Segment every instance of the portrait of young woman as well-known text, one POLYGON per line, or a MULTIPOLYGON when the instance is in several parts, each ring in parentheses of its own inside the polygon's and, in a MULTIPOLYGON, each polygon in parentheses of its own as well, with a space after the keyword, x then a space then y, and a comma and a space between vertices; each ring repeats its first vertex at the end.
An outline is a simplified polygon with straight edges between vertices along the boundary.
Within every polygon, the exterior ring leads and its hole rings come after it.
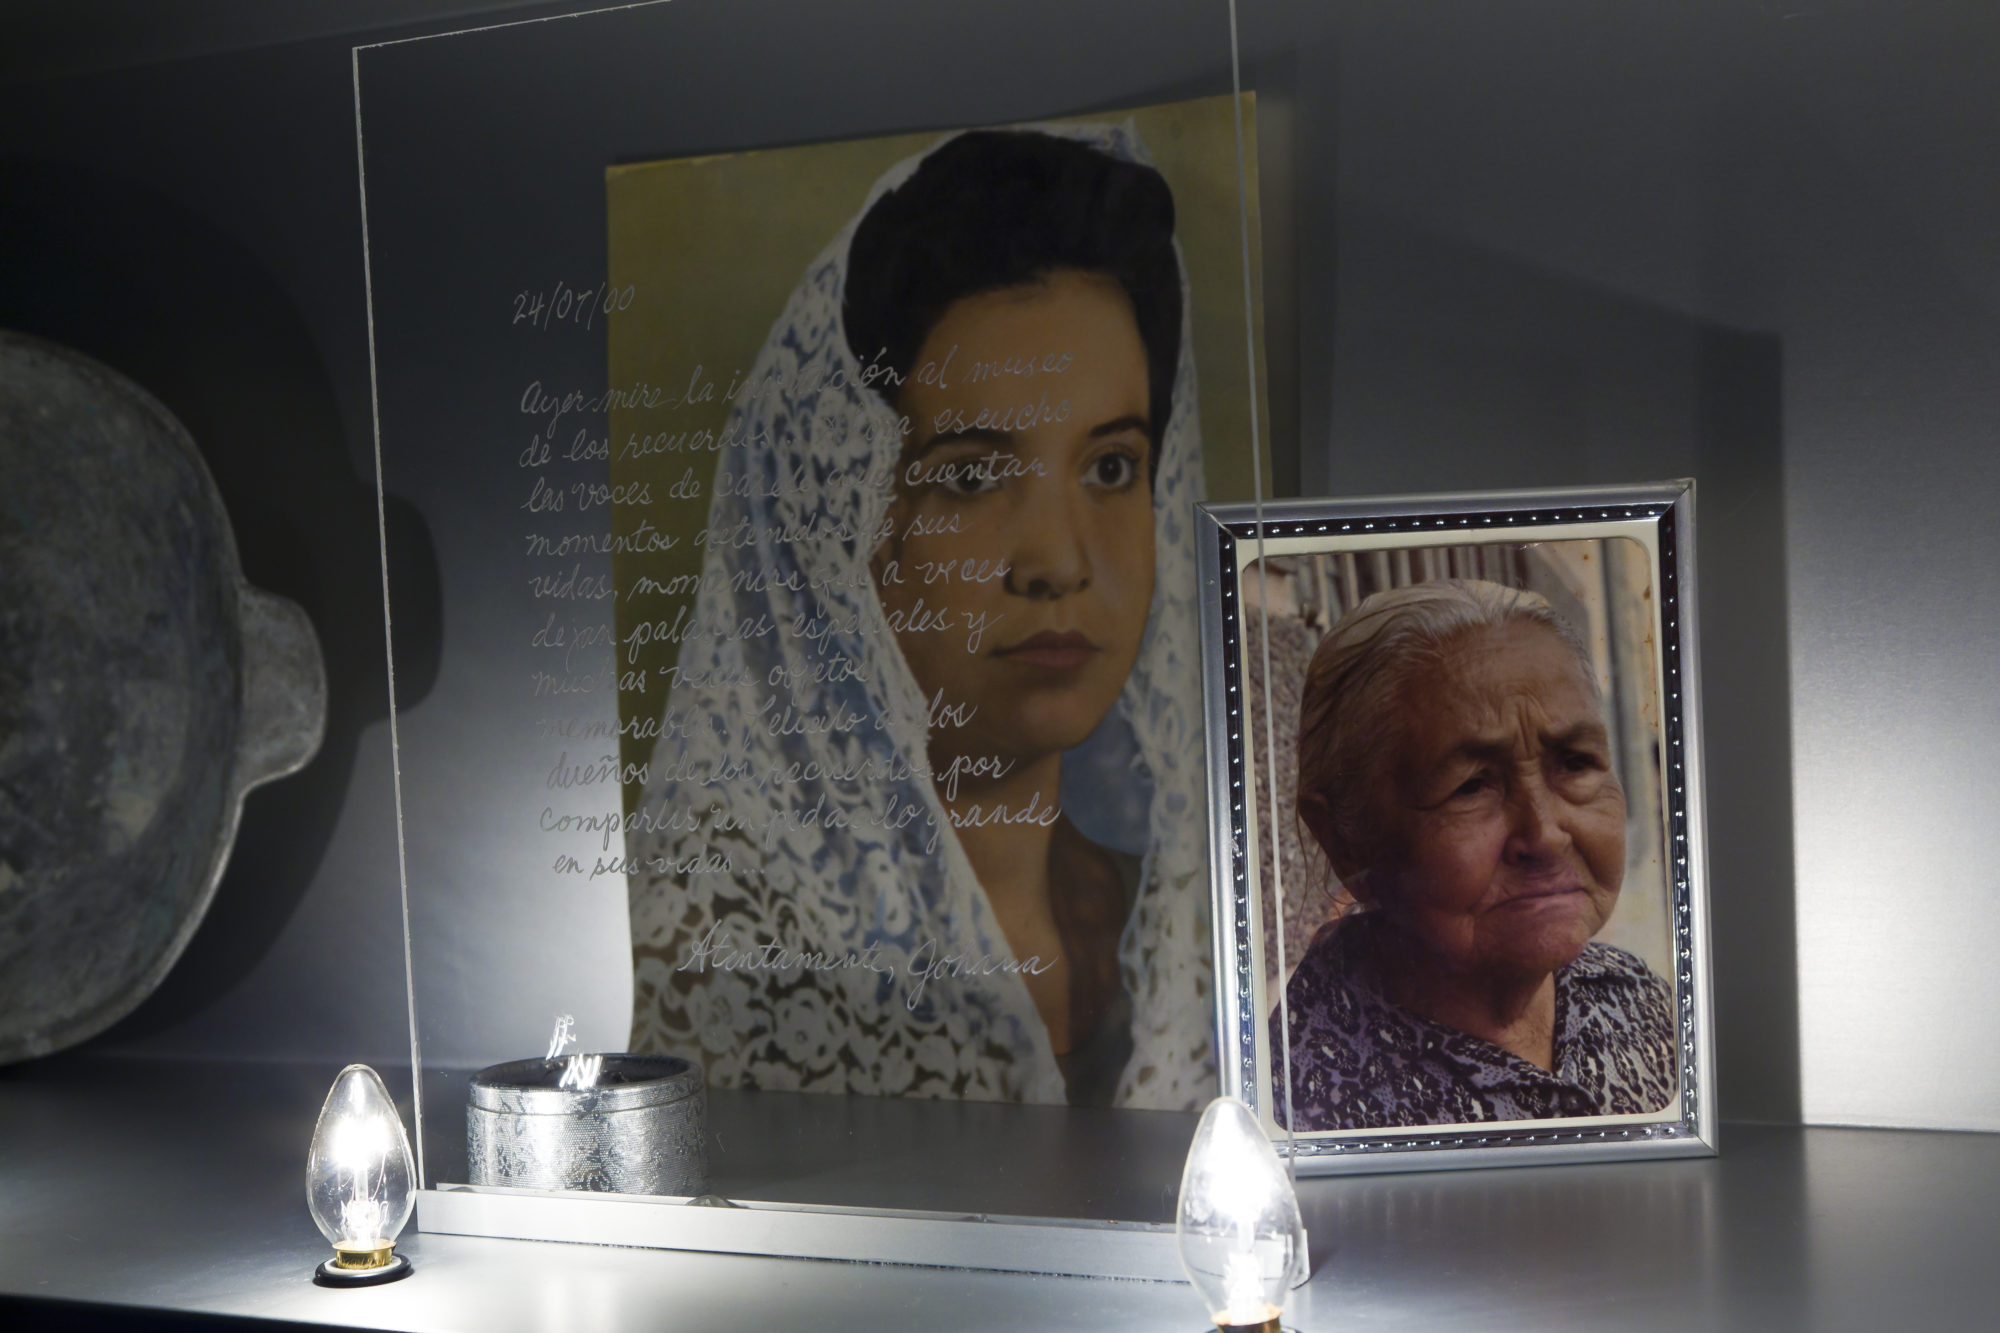
MULTIPOLYGON (((673 456, 661 480, 712 467, 682 587, 693 599, 668 626, 675 652, 649 675, 645 715, 659 719, 627 817, 635 993, 633 1048, 694 1056, 718 1086, 1173 1108, 1195 1106, 1214 1089, 1191 512, 1206 488, 1190 290, 1175 192, 1128 121, 947 134, 880 175, 861 208, 809 265, 751 364, 714 376, 728 411, 711 453, 673 456)), ((647 626, 648 577, 623 625, 647 626)))

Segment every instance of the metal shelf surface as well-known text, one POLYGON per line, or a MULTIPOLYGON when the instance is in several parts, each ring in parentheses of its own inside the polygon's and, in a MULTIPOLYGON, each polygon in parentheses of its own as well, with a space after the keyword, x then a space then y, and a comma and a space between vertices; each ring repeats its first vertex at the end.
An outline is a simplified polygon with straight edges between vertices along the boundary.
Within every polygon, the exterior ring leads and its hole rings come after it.
MULTIPOLYGON (((1199 1329, 1205 1324, 1190 1288, 1177 1284, 1034 1276, 405 1233, 415 1274, 389 1286, 332 1292, 308 1280, 325 1247, 303 1207, 303 1155, 330 1068, 65 1058, 0 1071, 0 1298, 86 1302, 197 1314, 410 1330, 814 1328, 854 1324, 889 1329, 1199 1329)), ((2000 1231, 2000 1135, 1725 1125, 1719 1158, 1306 1180, 1300 1188, 1318 1267, 1287 1313, 1299 1333, 1354 1329, 1983 1328, 1992 1316, 1991 1241, 2000 1231)), ((847 1099, 842 1116, 868 1116, 867 1099, 847 1099)), ((881 1102, 884 1115, 908 1116, 909 1107, 881 1102)))

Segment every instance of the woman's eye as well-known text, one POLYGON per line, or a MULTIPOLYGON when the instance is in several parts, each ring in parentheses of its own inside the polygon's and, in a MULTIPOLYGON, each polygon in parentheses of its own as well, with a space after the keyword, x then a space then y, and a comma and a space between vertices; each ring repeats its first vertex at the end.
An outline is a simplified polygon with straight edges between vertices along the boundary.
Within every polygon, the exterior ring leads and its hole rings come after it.
POLYGON ((1091 464, 1086 477, 1091 484, 1109 489, 1120 489, 1130 484, 1137 474, 1137 462, 1131 455, 1121 452, 1111 452, 1100 456, 1091 464))
POLYGON ((1451 798, 1461 798, 1475 796, 1487 789, 1488 781, 1486 775, 1480 774, 1467 779, 1451 792, 1451 798))
POLYGON ((939 486, 950 494, 963 497, 999 490, 1000 482, 987 468, 977 461, 970 461, 965 463, 952 465, 940 470, 939 486))

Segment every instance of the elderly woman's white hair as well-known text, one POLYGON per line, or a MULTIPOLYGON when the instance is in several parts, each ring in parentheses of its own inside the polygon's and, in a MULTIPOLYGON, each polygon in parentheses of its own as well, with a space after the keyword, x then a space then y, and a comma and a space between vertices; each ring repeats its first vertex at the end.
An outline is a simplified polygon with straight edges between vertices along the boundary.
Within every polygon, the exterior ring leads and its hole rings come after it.
POLYGON ((1414 673, 1437 661, 1448 645, 1467 632, 1521 622, 1547 627, 1572 649, 1593 692, 1598 688, 1589 654, 1575 632, 1539 593, 1481 580, 1440 580, 1385 590, 1368 597, 1338 621, 1321 642, 1307 668, 1300 695, 1297 818, 1321 847, 1351 893, 1359 888, 1353 877, 1365 868, 1367 794, 1379 780, 1382 758, 1396 742, 1397 695, 1414 673))

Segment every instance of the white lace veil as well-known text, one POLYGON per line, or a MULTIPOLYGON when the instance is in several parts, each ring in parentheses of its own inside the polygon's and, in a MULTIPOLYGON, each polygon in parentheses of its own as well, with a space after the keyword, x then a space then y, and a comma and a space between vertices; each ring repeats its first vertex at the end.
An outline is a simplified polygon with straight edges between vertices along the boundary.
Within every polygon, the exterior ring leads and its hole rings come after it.
MULTIPOLYGON (((688 727, 659 739, 628 855, 655 865, 629 881, 635 972, 634 1049, 697 1057, 715 1085, 1062 1103, 1066 1089, 1044 1026, 1018 974, 923 976, 951 958, 1008 960, 1011 953, 927 773, 927 708, 886 620, 870 571, 901 445, 895 418, 849 350, 840 313, 855 217, 814 261, 775 325, 734 408, 714 479, 703 575, 667 709, 688 727)), ((1132 1008, 1133 1053, 1117 1084, 1119 1105, 1190 1109, 1215 1093, 1192 505, 1202 497, 1202 465, 1185 272, 1178 372, 1153 482, 1157 555, 1155 594, 1138 659, 1106 729, 1124 742, 1135 788, 1151 791, 1147 855, 1118 957, 1132 1008)), ((1130 124, 1029 128, 1082 141, 1120 160, 1148 161, 1130 124)), ((869 205, 916 170, 921 156, 899 164, 876 183, 869 205)))

